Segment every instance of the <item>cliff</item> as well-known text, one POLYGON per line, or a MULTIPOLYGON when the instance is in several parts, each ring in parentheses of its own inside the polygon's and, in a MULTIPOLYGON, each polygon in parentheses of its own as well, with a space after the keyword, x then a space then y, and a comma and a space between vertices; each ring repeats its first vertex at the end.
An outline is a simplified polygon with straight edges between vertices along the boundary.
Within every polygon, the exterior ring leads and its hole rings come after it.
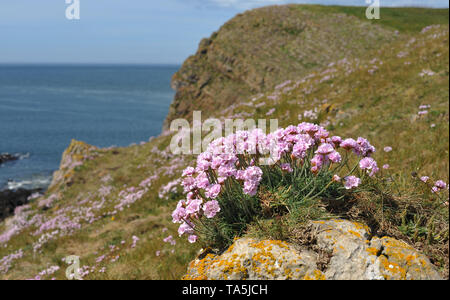
POLYGON ((288 5, 259 8, 240 14, 225 24, 209 38, 202 40, 196 53, 185 61, 179 71, 173 76, 172 87, 177 91, 163 128, 167 129, 171 120, 178 118, 190 118, 193 110, 201 110, 207 116, 215 114, 219 116, 221 111, 254 95, 267 91, 289 79, 301 77, 313 71, 325 67, 332 62, 346 58, 363 56, 368 52, 394 40, 396 34, 394 29, 377 26, 353 16, 342 13, 316 11, 307 6, 288 5))

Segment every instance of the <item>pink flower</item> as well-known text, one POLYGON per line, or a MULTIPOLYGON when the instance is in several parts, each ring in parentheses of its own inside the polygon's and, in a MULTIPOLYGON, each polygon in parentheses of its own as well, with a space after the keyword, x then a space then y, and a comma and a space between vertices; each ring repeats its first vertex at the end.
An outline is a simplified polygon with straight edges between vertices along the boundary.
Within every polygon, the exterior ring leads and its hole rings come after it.
POLYGON ((371 154, 375 153, 376 149, 370 144, 368 140, 361 137, 358 137, 357 142, 358 146, 356 150, 355 148, 355 153, 358 155, 365 157, 371 156, 371 154))
POLYGON ((346 150, 350 150, 355 149, 358 145, 356 141, 354 139, 348 138, 341 142, 340 147, 346 150))
POLYGON ((447 184, 443 181, 441 180, 437 180, 439 181, 436 181, 433 188, 432 187, 432 192, 435 193, 437 193, 446 188, 447 188, 447 184))
POLYGON ((337 176, 339 175, 334 175, 332 179, 334 182, 340 182, 341 181, 341 177, 337 176))
POLYGON ((372 158, 370 157, 366 157, 362 159, 359 164, 360 168, 363 170, 371 171, 369 175, 369 176, 373 177, 372 176, 379 171, 376 161, 372 158))
POLYGON ((190 176, 194 175, 195 171, 196 170, 192 167, 188 167, 183 171, 182 175, 183 177, 190 176))
POLYGON ((184 192, 189 192, 195 189, 196 187, 196 180, 192 177, 188 176, 190 177, 185 177, 182 182, 182 185, 184 189, 184 192))
POLYGON ((187 217, 187 213, 185 208, 181 205, 185 202, 180 201, 176 209, 172 212, 173 223, 180 223, 187 217))
POLYGON ((358 178, 354 176, 347 176, 349 177, 345 177, 345 183, 344 185, 346 189, 350 190, 350 189, 358 187, 361 183, 361 180, 358 178))
POLYGON ((285 163, 281 164, 281 167, 282 171, 290 173, 294 172, 293 171, 293 170, 290 164, 288 163, 285 163))
POLYGON ((173 241, 173 237, 174 236, 170 235, 162 240, 164 241, 162 242, 169 243, 173 241))
POLYGON ((318 154, 326 155, 331 153, 335 151, 333 146, 327 143, 320 145, 315 153, 318 154))
POLYGON ((320 155, 315 155, 311 160, 311 161, 312 166, 315 166, 320 169, 324 163, 324 156, 320 155))
POLYGON ((337 149, 338 146, 339 148, 343 140, 342 139, 340 136, 335 136, 331 137, 331 140, 333 144, 334 144, 337 149))
POLYGON ((435 184, 435 186, 439 188, 440 189, 444 189, 448 186, 447 185, 444 181, 440 180, 438 180, 435 184))
POLYGON ((392 147, 388 146, 387 145, 384 149, 385 152, 387 153, 392 151, 393 150, 392 147))
POLYGON ((420 179, 422 182, 427 183, 429 179, 429 177, 427 176, 422 176, 420 179))
POLYGON ((212 218, 221 210, 219 204, 216 200, 206 202, 203 206, 203 209, 207 218, 212 218))
POLYGON ((193 234, 194 232, 193 227, 195 226, 192 224, 188 224, 185 222, 180 225, 178 230, 179 236, 182 236, 184 234, 193 234))
POLYGON ((334 163, 340 163, 342 159, 340 153, 336 151, 332 152, 332 153, 328 155, 328 158, 334 163))
POLYGON ((383 169, 387 170, 391 167, 390 166, 389 164, 385 164, 384 166, 383 164, 383 169))
POLYGON ((199 188, 200 188, 204 189, 210 185, 210 183, 207 174, 205 172, 201 172, 195 179, 196 183, 195 185, 199 188))
POLYGON ((195 214, 200 211, 201 206, 202 202, 202 200, 191 200, 187 202, 186 213, 191 215, 195 214))
POLYGON ((217 198, 217 197, 220 193, 221 189, 221 185, 219 184, 213 184, 215 185, 210 185, 206 190, 205 194, 207 198, 213 199, 217 198))
POLYGON ((197 241, 198 237, 195 235, 189 235, 188 239, 189 243, 195 243, 197 241))

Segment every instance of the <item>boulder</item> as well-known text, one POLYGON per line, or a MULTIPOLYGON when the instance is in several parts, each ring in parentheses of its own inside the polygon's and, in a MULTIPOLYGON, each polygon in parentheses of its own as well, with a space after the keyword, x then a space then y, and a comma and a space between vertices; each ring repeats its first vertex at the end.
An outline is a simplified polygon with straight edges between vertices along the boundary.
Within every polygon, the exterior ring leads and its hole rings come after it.
POLYGON ((16 155, 12 155, 7 153, 2 153, 4 154, 0 154, 0 165, 6 162, 11 161, 18 160, 19 158, 20 157, 16 155))
POLYGON ((8 190, 0 191, 0 221, 2 221, 8 217, 14 214, 15 207, 21 206, 28 203, 28 200, 30 196, 36 193, 39 193, 43 190, 39 189, 32 190, 22 189, 15 190, 8 190))
POLYGON ((443 279, 428 258, 404 242, 389 237, 371 238, 369 228, 362 224, 345 220, 312 221, 307 229, 311 241, 314 241, 314 245, 302 246, 274 240, 258 240, 246 237, 235 240, 228 250, 220 255, 209 254, 200 256, 189 264, 187 273, 183 279, 239 280, 243 279, 256 280, 284 280, 288 279, 301 280, 436 280, 443 279))

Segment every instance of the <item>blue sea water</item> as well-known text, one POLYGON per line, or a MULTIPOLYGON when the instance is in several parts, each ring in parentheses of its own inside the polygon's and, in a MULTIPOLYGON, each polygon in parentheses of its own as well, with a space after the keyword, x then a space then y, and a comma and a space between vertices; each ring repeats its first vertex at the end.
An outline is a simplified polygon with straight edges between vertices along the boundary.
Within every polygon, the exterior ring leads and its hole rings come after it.
POLYGON ((48 184, 52 172, 58 169, 62 153, 73 138, 99 147, 124 146, 145 141, 161 132, 163 122, 175 92, 170 87, 171 76, 178 70, 179 66, 99 66, 91 65, 75 66, 51 65, 47 66, 29 65, 0 65, 0 153, 20 154, 21 160, 0 165, 0 190, 7 187, 12 188, 22 186, 27 188, 36 187, 44 187, 48 184))

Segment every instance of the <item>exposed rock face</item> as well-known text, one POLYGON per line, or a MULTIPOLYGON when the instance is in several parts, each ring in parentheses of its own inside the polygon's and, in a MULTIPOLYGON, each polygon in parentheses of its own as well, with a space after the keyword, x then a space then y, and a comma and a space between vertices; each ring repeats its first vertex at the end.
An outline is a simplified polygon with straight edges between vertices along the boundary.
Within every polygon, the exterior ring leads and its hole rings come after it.
POLYGON ((185 279, 210 279, 215 280, 266 279, 271 280, 275 279, 334 280, 423 280, 427 279, 438 280, 442 278, 427 257, 417 251, 406 243, 387 237, 370 239, 368 228, 361 224, 344 220, 312 221, 309 227, 312 237, 316 242, 315 248, 307 249, 284 242, 267 240, 259 241, 249 238, 238 239, 226 252, 219 256, 209 254, 201 259, 197 259, 190 264, 185 279), (323 265, 323 253, 330 255, 323 265))
POLYGON ((17 207, 28 203, 28 197, 35 193, 43 191, 39 189, 33 190, 19 189, 17 190, 8 190, 0 191, 0 221, 1 221, 12 215, 14 213, 14 209, 17 207))
POLYGON ((0 165, 6 162, 11 161, 17 160, 20 158, 16 155, 13 155, 6 153, 2 154, 0 154, 0 165))
POLYGON ((259 8, 238 15, 224 25, 210 37, 201 41, 197 53, 186 60, 181 68, 173 77, 172 87, 177 91, 163 129, 168 129, 171 121, 177 118, 191 119, 192 110, 201 110, 205 117, 212 116, 216 112, 230 108, 231 104, 248 101, 250 96, 269 90, 286 81, 303 76, 316 69, 325 67, 332 62, 349 57, 357 57, 363 55, 369 50, 377 48, 395 38, 394 31, 373 24, 345 14, 332 14, 317 12, 300 5, 285 5, 259 8))
POLYGON ((65 184, 70 184, 72 178, 74 167, 81 166, 86 159, 92 158, 92 152, 99 149, 97 147, 90 145, 80 141, 72 140, 70 146, 63 152, 62 158, 59 170, 54 172, 52 181, 50 185, 49 189, 51 189, 58 185, 65 184))

